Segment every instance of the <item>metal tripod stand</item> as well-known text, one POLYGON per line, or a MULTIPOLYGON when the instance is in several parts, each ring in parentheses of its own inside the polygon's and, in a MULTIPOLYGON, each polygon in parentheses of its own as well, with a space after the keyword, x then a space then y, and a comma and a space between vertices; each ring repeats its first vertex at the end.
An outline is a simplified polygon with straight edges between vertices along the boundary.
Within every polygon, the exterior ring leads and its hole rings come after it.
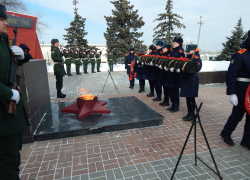
POLYGON ((119 94, 119 91, 116 85, 115 84, 115 83, 112 77, 111 73, 109 69, 107 69, 108 71, 108 75, 106 81, 102 90, 102 94, 103 93, 105 86, 109 76, 111 77, 113 83, 116 90, 116 92, 117 90, 119 94))
POLYGON ((195 159, 195 164, 197 167, 197 159, 199 160, 211 170, 217 175, 220 179, 221 180, 223 179, 220 174, 218 168, 214 159, 214 157, 211 150, 206 136, 204 130, 200 121, 200 117, 199 114, 201 107, 203 103, 201 103, 199 107, 199 109, 195 104, 196 114, 194 116, 194 120, 192 121, 192 125, 189 131, 188 135, 184 144, 183 148, 179 157, 173 173, 171 179, 172 180, 173 180, 175 174, 181 158, 187 143, 190 135, 192 131, 192 130, 194 126, 194 141, 195 159), (216 172, 203 161, 197 156, 196 141, 196 124, 199 123, 201 129, 206 142, 208 148, 213 161, 215 167, 217 172, 216 172), (197 120, 198 118, 198 122, 197 120))

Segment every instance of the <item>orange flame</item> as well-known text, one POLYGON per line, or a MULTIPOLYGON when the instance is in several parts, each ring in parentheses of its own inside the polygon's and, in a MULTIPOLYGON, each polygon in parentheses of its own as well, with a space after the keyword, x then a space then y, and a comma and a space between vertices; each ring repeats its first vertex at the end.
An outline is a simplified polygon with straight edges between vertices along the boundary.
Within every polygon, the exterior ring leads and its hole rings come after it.
POLYGON ((92 100, 96 97, 94 95, 90 94, 88 94, 88 90, 84 88, 83 87, 80 91, 79 98, 83 100, 92 100))

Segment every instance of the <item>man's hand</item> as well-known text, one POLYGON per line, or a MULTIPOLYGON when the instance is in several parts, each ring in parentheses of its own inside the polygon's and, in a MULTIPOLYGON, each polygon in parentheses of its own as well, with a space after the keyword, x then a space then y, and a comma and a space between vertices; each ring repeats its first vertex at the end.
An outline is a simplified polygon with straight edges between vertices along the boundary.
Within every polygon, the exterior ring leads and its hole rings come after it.
POLYGON ((236 94, 232 94, 231 96, 230 94, 230 103, 234 105, 235 106, 239 105, 238 104, 238 98, 236 94))
POLYGON ((10 46, 11 51, 13 52, 16 57, 17 55, 17 59, 19 60, 23 60, 24 58, 24 53, 22 49, 20 47, 16 46, 10 46))
POLYGON ((169 71, 174 72, 174 68, 173 67, 169 69, 171 70, 169 71))
POLYGON ((177 69, 176 72, 179 73, 180 73, 180 69, 177 69))
POLYGON ((11 100, 16 101, 16 103, 17 105, 20 99, 20 95, 18 91, 13 89, 11 89, 13 94, 13 97, 12 95, 11 100))

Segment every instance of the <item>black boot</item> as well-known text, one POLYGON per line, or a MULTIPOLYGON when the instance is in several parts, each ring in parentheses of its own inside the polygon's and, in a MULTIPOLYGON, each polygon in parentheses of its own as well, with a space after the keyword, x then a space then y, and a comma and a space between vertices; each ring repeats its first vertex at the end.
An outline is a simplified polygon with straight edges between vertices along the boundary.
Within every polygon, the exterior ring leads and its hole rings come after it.
POLYGON ((148 96, 146 97, 154 97, 154 94, 150 93, 146 95, 148 96))
POLYGON ((142 93, 142 86, 140 84, 140 88, 138 92, 141 93, 142 93))
POLYGON ((145 86, 142 86, 142 92, 145 92, 145 86))
POLYGON ((194 116, 193 115, 189 115, 189 114, 182 120, 187 121, 193 121, 194 120, 194 116))
POLYGON ((98 68, 97 72, 101 72, 98 68))
POLYGON ((164 106, 169 106, 171 104, 168 102, 164 101, 160 103, 159 104, 159 105, 164 106))
POLYGON ((69 73, 66 75, 71 76, 73 75, 69 73))
POLYGON ((66 96, 66 94, 64 94, 60 91, 62 90, 57 90, 57 98, 65 98, 66 96))
POLYGON ((134 85, 131 85, 130 88, 133 89, 134 89, 134 85))
POLYGON ((250 143, 246 142, 242 140, 240 144, 241 146, 245 147, 250 150, 250 143))
POLYGON ((84 71, 84 74, 88 74, 88 72, 86 71, 84 71))
MULTIPOLYGON (((231 138, 231 137, 226 135, 221 132, 220 136, 222 137, 225 143, 229 145, 234 146, 235 143, 234 142, 231 138)), ((242 146, 243 146, 243 145, 242 144, 242 146)))
POLYGON ((92 72, 92 73, 96 73, 93 69, 92 72))
POLYGON ((82 74, 78 72, 77 75, 81 75, 82 74))

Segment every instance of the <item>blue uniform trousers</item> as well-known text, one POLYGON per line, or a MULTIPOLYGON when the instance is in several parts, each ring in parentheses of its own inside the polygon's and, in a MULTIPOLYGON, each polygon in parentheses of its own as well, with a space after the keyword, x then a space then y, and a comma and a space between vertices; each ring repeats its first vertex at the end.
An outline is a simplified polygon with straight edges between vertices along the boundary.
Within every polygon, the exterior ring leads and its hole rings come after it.
POLYGON ((232 112, 232 113, 229 118, 222 132, 224 134, 228 136, 232 136, 231 135, 237 126, 238 124, 242 119, 245 113, 246 113, 246 121, 244 129, 243 141, 246 142, 250 143, 250 117, 248 113, 246 112, 245 108, 243 108, 239 106, 234 106, 232 112))
POLYGON ((149 82, 150 90, 150 94, 154 95, 154 81, 152 80, 148 80, 149 82))
POLYGON ((174 109, 179 109, 179 88, 173 88, 169 87, 170 100, 171 100, 173 110, 174 109))
POLYGON ((159 84, 158 80, 154 80, 154 85, 157 96, 158 99, 161 99, 162 93, 162 86, 160 85, 159 84))
MULTIPOLYGON (((130 82, 130 86, 134 86, 134 76, 133 78, 130 82)), ((129 73, 128 76, 130 77, 129 73)))

